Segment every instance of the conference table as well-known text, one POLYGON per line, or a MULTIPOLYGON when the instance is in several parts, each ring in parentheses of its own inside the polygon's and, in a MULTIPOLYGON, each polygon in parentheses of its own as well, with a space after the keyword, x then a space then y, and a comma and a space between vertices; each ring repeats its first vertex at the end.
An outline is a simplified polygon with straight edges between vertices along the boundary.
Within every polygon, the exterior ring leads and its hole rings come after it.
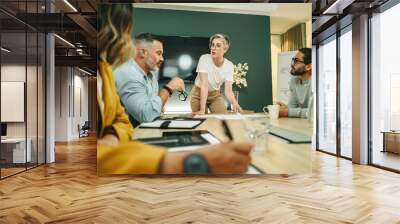
MULTIPOLYGON (((252 164, 262 171, 267 174, 301 174, 311 172, 311 144, 292 144, 282 138, 267 134, 265 146, 262 150, 253 150, 251 155, 252 159, 252 164)), ((312 125, 307 119, 293 118, 281 118, 273 120, 265 117, 269 124, 273 126, 285 129, 306 135, 311 136, 313 130, 312 125)), ((193 130, 206 130, 208 131, 221 141, 228 141, 228 138, 225 133, 220 119, 216 118, 216 115, 208 115, 204 116, 206 119, 203 123, 193 130)), ((249 142, 243 120, 229 119, 229 115, 221 115, 228 118, 226 121, 232 133, 234 143, 235 142, 249 142)), ((182 131, 182 129, 160 129, 136 128, 134 137, 135 139, 140 138, 161 137, 163 132, 170 131, 182 131)), ((163 116, 163 117, 167 118, 179 116, 178 114, 171 114, 163 116)))

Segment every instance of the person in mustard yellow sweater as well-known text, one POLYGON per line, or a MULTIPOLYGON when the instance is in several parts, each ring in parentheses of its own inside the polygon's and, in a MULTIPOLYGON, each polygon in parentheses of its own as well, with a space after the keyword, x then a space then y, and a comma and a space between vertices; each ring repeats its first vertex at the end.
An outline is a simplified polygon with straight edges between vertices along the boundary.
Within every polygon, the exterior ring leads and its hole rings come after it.
POLYGON ((98 54, 99 58, 97 80, 98 119, 97 142, 97 166, 98 174, 150 174, 154 173, 177 174, 185 173, 189 174, 224 173, 242 173, 246 171, 251 159, 249 154, 252 146, 248 144, 225 143, 204 147, 188 152, 167 152, 164 148, 148 145, 132 140, 133 129, 118 96, 112 72, 112 68, 121 64, 128 60, 133 60, 135 53, 135 48, 131 38, 133 18, 133 4, 98 4, 99 13, 98 54))

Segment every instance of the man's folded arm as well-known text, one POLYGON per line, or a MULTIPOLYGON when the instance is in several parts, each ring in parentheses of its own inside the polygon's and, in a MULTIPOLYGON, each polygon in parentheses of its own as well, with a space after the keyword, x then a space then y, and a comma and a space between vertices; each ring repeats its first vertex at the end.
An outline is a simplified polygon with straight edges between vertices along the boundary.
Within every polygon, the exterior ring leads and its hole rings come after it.
POLYGON ((160 116, 162 103, 160 96, 148 96, 146 91, 147 87, 142 83, 134 80, 130 80, 121 85, 120 91, 119 91, 122 103, 123 103, 128 113, 135 119, 141 123, 151 121, 160 116))

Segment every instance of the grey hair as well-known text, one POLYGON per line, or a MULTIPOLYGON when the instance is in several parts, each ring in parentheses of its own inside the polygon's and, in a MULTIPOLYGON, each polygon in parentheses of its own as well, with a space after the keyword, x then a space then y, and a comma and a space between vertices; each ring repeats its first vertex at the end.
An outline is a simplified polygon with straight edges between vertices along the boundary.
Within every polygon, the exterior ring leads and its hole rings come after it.
POLYGON ((214 39, 218 39, 219 38, 223 40, 225 48, 224 46, 225 53, 226 52, 227 52, 230 46, 230 41, 228 36, 224 34, 214 34, 214 35, 210 37, 209 42, 209 46, 211 49, 212 42, 214 39))
POLYGON ((162 43, 162 40, 157 36, 150 33, 141 33, 135 37, 135 44, 138 45, 144 44, 146 48, 150 47, 153 42, 154 44, 154 41, 157 41, 162 43))

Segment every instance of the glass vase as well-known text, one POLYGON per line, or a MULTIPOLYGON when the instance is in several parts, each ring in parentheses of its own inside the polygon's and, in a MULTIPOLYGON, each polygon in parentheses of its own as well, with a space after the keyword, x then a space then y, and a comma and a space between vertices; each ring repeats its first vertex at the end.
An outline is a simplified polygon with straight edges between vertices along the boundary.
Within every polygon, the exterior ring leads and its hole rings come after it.
MULTIPOLYGON (((235 90, 233 92, 236 102, 239 104, 239 91, 235 90)), ((230 107, 231 105, 231 112, 233 112, 233 104, 231 103, 230 107)))

